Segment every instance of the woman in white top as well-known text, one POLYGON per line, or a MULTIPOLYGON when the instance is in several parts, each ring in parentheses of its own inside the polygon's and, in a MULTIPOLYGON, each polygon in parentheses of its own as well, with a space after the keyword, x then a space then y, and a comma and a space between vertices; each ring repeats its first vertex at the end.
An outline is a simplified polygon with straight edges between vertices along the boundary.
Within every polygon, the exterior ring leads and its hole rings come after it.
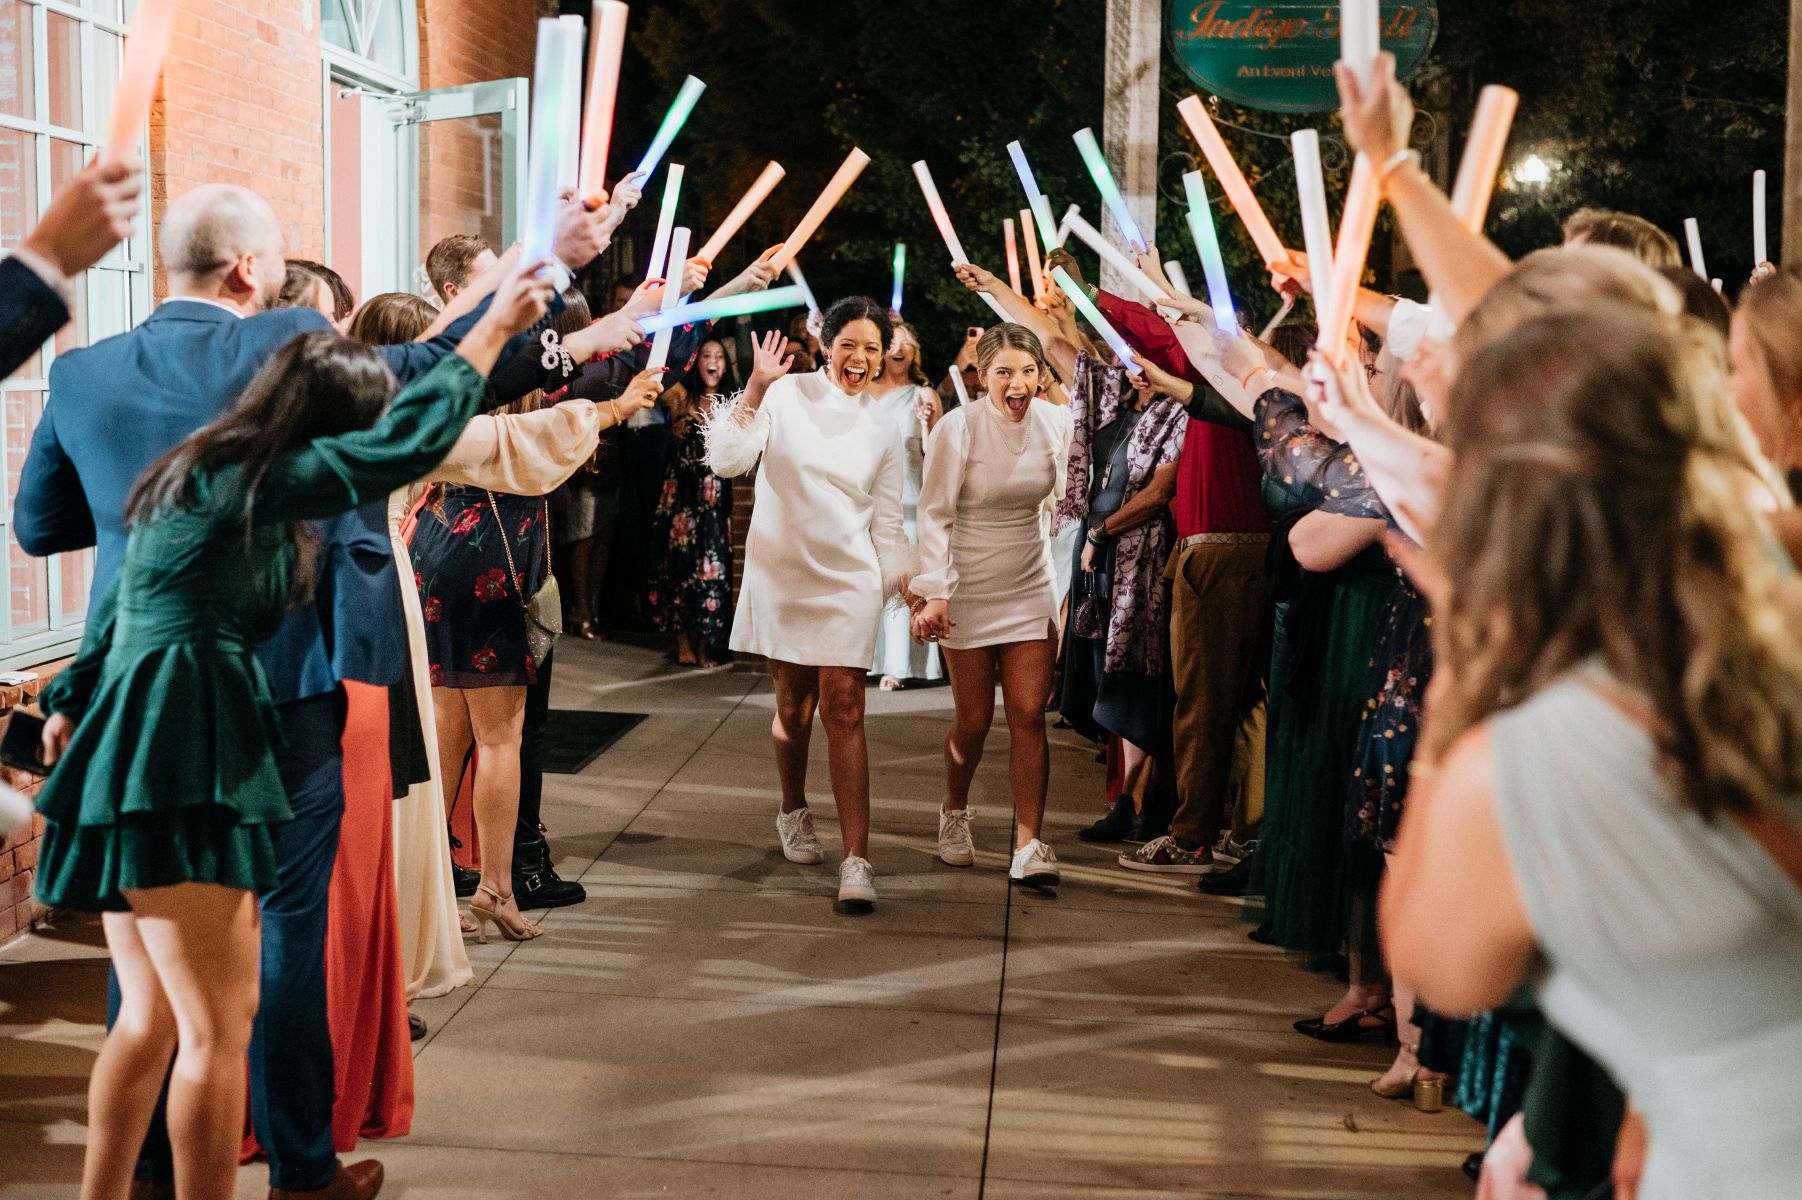
POLYGON ((1434 597, 1436 662, 1421 755, 1440 760, 1435 774, 1418 765, 1379 913, 1391 968, 1437 1011, 1458 1014, 1494 1007, 1529 980, 1550 1023, 1600 1062, 1628 1095, 1649 1136, 1638 1200, 1714 1197, 1778 1200, 1802 1193, 1802 686, 1802 651, 1784 614, 1769 533, 1745 499, 1746 452, 1723 392, 1721 347, 1657 314, 1619 307, 1529 319, 1462 365, 1448 411, 1447 439, 1455 457, 1433 530, 1434 558, 1405 557, 1434 597))
POLYGON ((868 389, 890 340, 890 324, 884 309, 865 296, 839 300, 826 312, 821 336, 827 365, 815 373, 788 376, 787 339, 771 333, 759 342, 747 389, 733 404, 715 407, 707 421, 708 465, 721 477, 743 476, 761 464, 730 648, 769 659, 776 695, 772 733, 783 798, 776 824, 785 858, 815 864, 824 858, 806 803, 805 783, 813 713, 817 706, 828 737, 830 770, 846 857, 840 868, 840 902, 866 908, 876 901, 868 850, 869 770, 863 719, 866 672, 872 660, 878 617, 886 598, 899 593, 912 567, 912 547, 902 526, 902 465, 899 447, 868 389))
POLYGON ((1016 825, 1010 878, 1032 886, 1053 887, 1061 880, 1055 855, 1040 839, 1047 787, 1048 757, 1044 713, 1055 657, 1055 630, 1060 600, 1049 535, 1050 506, 1062 497, 1072 428, 1070 413, 1038 395, 1047 371, 1039 338, 1021 324, 990 327, 976 348, 983 393, 943 418, 931 437, 919 509, 920 571, 911 582, 916 636, 943 645, 956 708, 945 749, 947 792, 939 822, 939 854, 951 866, 970 866, 975 859, 967 797, 994 716, 997 674, 1011 739, 1010 769, 1016 825))
MULTIPOLYGON (((910 538, 915 537, 917 507, 922 483, 925 439, 943 412, 921 364, 918 336, 910 325, 897 322, 894 328, 883 369, 870 388, 872 398, 891 424, 891 432, 901 449, 904 467, 902 498, 904 528, 910 538)), ((895 690, 909 680, 936 681, 944 676, 937 647, 912 638, 909 611, 899 606, 884 607, 880 620, 871 674, 878 676, 882 690, 895 690)))

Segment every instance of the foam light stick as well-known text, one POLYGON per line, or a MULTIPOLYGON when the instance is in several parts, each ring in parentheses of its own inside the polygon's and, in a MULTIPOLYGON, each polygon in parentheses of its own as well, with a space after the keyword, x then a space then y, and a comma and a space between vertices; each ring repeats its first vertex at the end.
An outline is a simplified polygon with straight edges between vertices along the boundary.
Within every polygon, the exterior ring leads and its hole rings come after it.
POLYGON ((1685 219, 1684 227, 1692 269, 1705 281, 1709 280, 1701 239, 1698 220, 1694 217, 1685 219))
POLYGON ((1325 317, 1321 317, 1317 348, 1335 362, 1343 360, 1346 341, 1381 198, 1381 187, 1375 167, 1366 155, 1360 153, 1355 160, 1333 258, 1332 285, 1325 317))
POLYGON ((1342 0, 1340 7, 1341 29, 1341 58, 1352 70, 1362 86, 1368 81, 1381 47, 1378 0, 1342 0))
POLYGON ((1178 260, 1172 259, 1167 262, 1163 263, 1164 273, 1179 294, 1186 297, 1192 296, 1193 294, 1186 276, 1186 272, 1178 260))
POLYGON ((1020 143, 1016 140, 1007 144, 1007 150, 1028 200, 1028 210, 1036 222, 1046 253, 1058 247, 1054 239, 1057 226, 1053 220, 1048 201, 1040 190, 1020 143))
POLYGON ((1148 250, 1148 244, 1117 186, 1110 169, 1091 128, 1085 127, 1073 135, 1080 154, 1107 207, 1112 213, 1117 224, 1136 251, 1148 250))
POLYGON ((1024 295, 1022 284, 1021 270, 1014 218, 1004 218, 1003 227, 1005 255, 1011 289, 1018 294, 1024 295))
MULTIPOLYGON (((667 366, 673 332, 672 327, 663 327, 652 336, 652 345, 647 364, 647 369, 655 370, 667 366)), ((669 243, 669 250, 672 261, 686 261, 691 232, 685 227, 678 227, 673 231, 669 243)), ((681 290, 679 281, 665 283, 659 313, 667 313, 675 310, 681 306, 681 290)))
POLYGON ((807 309, 811 312, 822 312, 798 263, 792 261, 786 266, 786 271, 792 282, 793 286, 799 288, 807 309))
POLYGON ((1068 238, 1072 220, 1078 218, 1080 214, 1080 209, 1078 205, 1072 203, 1066 211, 1056 230, 1055 239, 1055 248, 1061 248, 1068 238))
POLYGON ((676 279, 667 279, 669 263, 666 259, 671 243, 675 216, 683 179, 684 169, 682 165, 671 163, 668 168, 665 187, 662 197, 658 221, 646 270, 646 278, 666 277, 666 284, 673 284, 679 288, 681 281, 681 269, 678 265, 676 279))
POLYGON ((695 255, 710 266, 731 238, 737 233, 785 175, 785 169, 777 162, 771 161, 713 234, 700 248, 695 255))
POLYGON ((121 72, 116 84, 106 140, 101 157, 108 163, 123 163, 131 158, 140 132, 147 123, 157 81, 171 41, 175 14, 175 0, 142 0, 125 43, 121 72))
POLYGON ((1167 294, 1144 270, 1106 240, 1104 235, 1078 214, 1069 220, 1071 233, 1099 256, 1102 260, 1124 276, 1149 300, 1155 301, 1167 294))
POLYGON ((1766 197, 1767 184, 1765 171, 1761 169, 1754 172, 1753 179, 1753 231, 1755 268, 1768 261, 1766 197))
POLYGON ((568 73, 570 27, 556 18, 539 19, 528 151, 526 199, 522 236, 522 256, 526 262, 548 259, 552 255, 560 196, 558 173, 562 159, 563 109, 579 80, 568 73))
MULTIPOLYGON (((560 111, 562 123, 558 176, 559 189, 576 189, 579 183, 580 163, 580 145, 583 110, 578 88, 570 88, 560 111)), ((567 79, 579 79, 583 66, 582 58, 585 39, 585 24, 580 16, 565 14, 558 19, 569 30, 565 45, 567 79)))
POLYGON ((640 328, 647 335, 680 326, 806 305, 810 297, 800 285, 790 285, 758 292, 751 292, 707 299, 651 314, 637 321, 640 328))
POLYGON ((682 129, 707 85, 702 81, 691 75, 686 77, 650 145, 635 171, 647 179, 652 175, 682 129))
MULTIPOLYGON (((587 203, 598 206, 605 194, 605 177, 629 6, 619 0, 595 0, 593 8, 589 87, 587 96, 580 155, 579 192, 587 203)), ((536 76, 534 86, 540 86, 536 76)))
POLYGON ((785 268, 794 258, 871 160, 861 149, 854 147, 830 180, 823 191, 784 242, 771 264, 779 269, 785 268))
POLYGON ((890 309, 898 314, 902 309, 903 296, 906 267, 906 247, 904 243, 895 244, 893 263, 893 277, 890 309))
POLYGON ((1042 274, 1042 265, 1039 252, 1039 242, 1033 214, 1030 209, 1022 209, 1020 213, 1021 230, 1025 246, 1028 267, 1032 278, 1033 300, 1042 301, 1044 297, 1042 274))
POLYGON ((1130 346, 1079 286, 1074 282, 1064 267, 1053 268, 1052 277, 1076 308, 1099 333, 1128 373, 1136 378, 1143 371, 1133 358, 1130 346))
POLYGON ((1717 277, 1710 280, 1710 285, 1717 294, 1724 294, 1724 283, 1722 279, 1717 277))
POLYGON ((1482 231, 1511 126, 1519 101, 1518 93, 1506 87, 1491 85, 1482 89, 1454 186, 1451 202, 1452 209, 1468 230, 1478 233, 1482 231))
MULTIPOLYGON (((927 164, 921 160, 912 163, 912 169, 933 220, 945 244, 954 266, 970 264, 970 260, 959 240, 927 164)), ((987 293, 977 293, 1000 320, 1007 321, 1009 316, 996 299, 987 293)))
POLYGON ((1310 287, 1319 323, 1323 326, 1335 323, 1330 310, 1334 264, 1334 247, 1316 129, 1302 129, 1292 134, 1291 141, 1306 250, 1309 262, 1310 287))
POLYGON ((1287 251, 1261 207, 1253 191, 1198 96, 1191 95, 1178 103, 1177 108, 1202 150, 1227 196, 1266 264, 1280 263, 1287 258, 1287 251))
POLYGON ((961 369, 954 363, 948 372, 951 381, 960 406, 969 404, 970 398, 962 377, 961 369))
POLYGON ((1198 171, 1184 176, 1191 203, 1187 221, 1201 261, 1210 304, 1217 330, 1237 335, 1239 329, 1225 266, 1220 250, 1210 202, 1198 171))

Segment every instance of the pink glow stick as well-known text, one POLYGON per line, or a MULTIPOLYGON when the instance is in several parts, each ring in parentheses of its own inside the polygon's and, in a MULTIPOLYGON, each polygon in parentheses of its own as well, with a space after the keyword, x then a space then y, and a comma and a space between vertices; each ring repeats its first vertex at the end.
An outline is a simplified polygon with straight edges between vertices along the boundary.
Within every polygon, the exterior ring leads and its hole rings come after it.
POLYGON ((779 270, 785 268, 811 237, 871 160, 861 149, 854 147, 814 203, 784 242, 781 249, 772 260, 772 265, 779 270))
MULTIPOLYGON (((914 162, 912 167, 933 220, 944 241, 953 266, 969 264, 970 260, 962 247, 927 164, 923 160, 914 162)), ((1001 321, 1009 320, 1006 311, 994 297, 986 293, 978 294, 1001 321)))
POLYGON ((717 229, 694 255, 710 266, 729 240, 737 233, 785 175, 785 169, 777 162, 771 161, 717 229))
POLYGON ((1286 249, 1269 221, 1249 184, 1198 96, 1191 95, 1178 103, 1177 109, 1202 149, 1218 180, 1267 265, 1283 262, 1288 258, 1286 249))
POLYGON ((1010 217, 1004 219, 1003 225, 1005 253, 1011 288, 1017 293, 1024 295, 1022 285, 1021 268, 1017 244, 1014 219, 1010 217))
POLYGON ((1334 253, 1330 300, 1321 316, 1317 348, 1334 361, 1342 361, 1357 296, 1381 198, 1381 187, 1374 167, 1366 155, 1360 153, 1355 161, 1334 253))
POLYGON ((1482 89, 1453 190, 1450 206, 1466 228, 1478 234, 1482 231, 1519 99, 1518 93, 1506 87, 1491 85, 1482 89))
POLYGON ((605 176, 628 12, 628 6, 620 0, 594 0, 592 25, 593 37, 590 64, 590 79, 583 128, 579 189, 584 200, 592 205, 599 205, 606 198, 605 176))
POLYGON ((1036 230, 1034 218, 1030 209, 1021 209, 1020 214, 1020 227, 1026 250, 1028 268, 1031 274, 1033 299, 1037 302, 1044 299, 1041 258, 1039 251, 1039 236, 1036 230))
POLYGON ((123 163, 131 157, 140 131, 147 123, 157 81, 171 41, 175 14, 175 0, 142 0, 124 47, 122 70, 116 86, 102 158, 108 163, 123 163))

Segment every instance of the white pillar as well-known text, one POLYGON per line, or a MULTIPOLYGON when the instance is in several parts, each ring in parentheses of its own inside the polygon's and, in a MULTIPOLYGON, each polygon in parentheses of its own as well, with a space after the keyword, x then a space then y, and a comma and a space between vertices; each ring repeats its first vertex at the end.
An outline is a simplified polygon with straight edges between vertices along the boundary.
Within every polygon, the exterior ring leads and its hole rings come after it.
MULTIPOLYGON (((1149 242, 1156 238, 1159 119, 1162 96, 1160 81, 1162 4, 1157 0, 1107 0, 1106 12, 1104 116, 1102 130, 1102 147, 1129 208, 1149 242)), ((1088 192, 1081 202, 1086 211, 1096 213, 1095 222, 1122 249, 1129 249, 1127 240, 1096 194, 1088 192)), ((1108 291, 1131 295, 1130 286, 1110 267, 1102 265, 1101 283, 1108 291)))

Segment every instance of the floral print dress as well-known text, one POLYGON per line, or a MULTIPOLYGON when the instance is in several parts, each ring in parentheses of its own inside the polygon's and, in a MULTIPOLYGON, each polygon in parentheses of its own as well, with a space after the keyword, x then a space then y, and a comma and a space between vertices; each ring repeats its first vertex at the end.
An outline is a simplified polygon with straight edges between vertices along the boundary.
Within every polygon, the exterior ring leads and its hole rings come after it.
POLYGON ((431 684, 435 687, 525 686, 535 680, 537 665, 527 651, 523 600, 543 585, 547 572, 547 535, 544 500, 446 484, 441 509, 429 504, 421 510, 409 547, 420 596, 431 684), (509 580, 507 548, 520 575, 509 580), (503 530, 511 545, 502 547, 503 530), (497 530, 496 510, 503 527, 497 530))
POLYGON ((651 574, 646 593, 647 608, 659 630, 669 634, 699 634, 708 660, 721 661, 727 657, 732 614, 732 483, 707 469, 705 440, 700 422, 684 418, 673 427, 668 465, 651 528, 651 574))

